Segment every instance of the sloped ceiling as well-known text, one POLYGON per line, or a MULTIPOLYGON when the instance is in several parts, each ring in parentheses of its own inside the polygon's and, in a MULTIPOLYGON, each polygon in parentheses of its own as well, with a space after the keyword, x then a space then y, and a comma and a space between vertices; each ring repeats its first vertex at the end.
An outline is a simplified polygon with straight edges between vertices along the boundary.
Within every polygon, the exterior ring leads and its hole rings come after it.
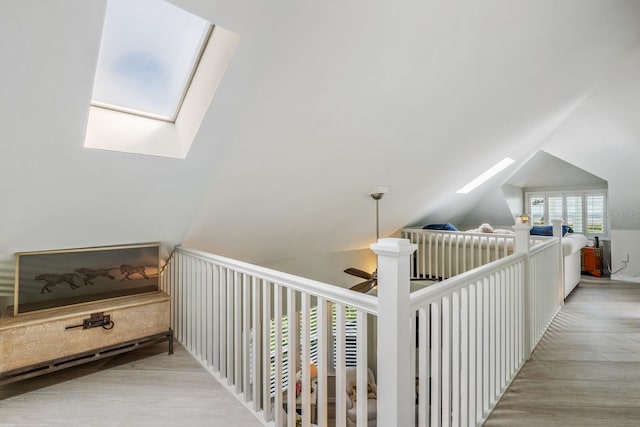
POLYGON ((526 211, 524 194, 526 191, 575 190, 608 189, 608 182, 567 162, 549 154, 541 150, 536 153, 508 177, 502 186, 491 186, 488 191, 483 192, 483 196, 458 224, 464 228, 478 228, 480 224, 487 223, 502 228, 508 228, 514 224, 516 217, 526 211))
POLYGON ((77 0, 42 1, 27 0, 5 4, 0 19, 0 84, 1 178, 0 256, 7 266, 16 251, 152 241, 179 243, 250 261, 262 261, 363 247, 371 243, 374 227, 374 205, 367 193, 378 184, 390 186, 381 206, 381 235, 431 217, 463 217, 489 187, 501 184, 509 170, 467 197, 454 191, 507 155, 522 164, 593 89, 639 46, 640 1, 389 1, 322 2, 222 0, 173 0, 176 4, 240 35, 240 43, 186 161, 83 149, 83 142, 105 2, 77 0))
MULTIPOLYGON (((233 129, 233 138, 213 138, 231 142, 221 162, 215 164, 209 189, 185 239, 190 245, 256 260, 285 258, 297 254, 334 251, 368 246, 374 231, 374 204, 367 194, 375 184, 388 184, 390 192, 381 202, 381 234, 431 218, 455 220, 473 208, 486 188, 466 196, 454 194, 457 189, 507 155, 522 163, 535 151, 544 139, 584 99, 599 79, 638 45, 639 4, 606 2, 424 2, 388 2, 291 4, 287 11, 267 15, 268 33, 233 27, 247 15, 245 4, 226 8, 218 23, 240 33, 241 41, 215 104, 216 119, 233 129), (245 85, 246 97, 238 100, 235 88, 245 85)), ((501 183, 499 175, 487 187, 501 183)))
POLYGON ((567 162, 562 160, 543 151, 539 151, 521 168, 508 179, 507 183, 526 189, 551 189, 559 187, 565 189, 569 189, 578 187, 590 189, 603 188, 607 188, 607 181, 589 172, 576 167, 567 162))
MULTIPOLYGON (((640 80, 637 75, 640 64, 640 47, 618 64, 615 68, 584 103, 545 140, 544 149, 553 155, 591 172, 607 180, 609 188, 608 192, 611 228, 621 230, 640 230, 640 198, 638 194, 640 148, 640 80)), ((640 263, 635 268, 640 269, 640 263)))

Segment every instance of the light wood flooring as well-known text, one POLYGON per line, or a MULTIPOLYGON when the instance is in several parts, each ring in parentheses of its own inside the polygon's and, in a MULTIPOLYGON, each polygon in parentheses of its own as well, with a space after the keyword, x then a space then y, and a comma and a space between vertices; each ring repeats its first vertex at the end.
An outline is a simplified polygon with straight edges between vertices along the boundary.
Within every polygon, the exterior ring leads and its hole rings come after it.
POLYGON ((167 355, 167 343, 157 345, 31 379, 0 386, 0 427, 27 427, 56 426, 109 427, 148 426, 159 427, 194 426, 247 427, 262 426, 257 420, 180 346, 176 344, 175 355, 167 355))
POLYGON ((510 426, 568 426, 640 426, 640 284, 613 282, 603 279, 584 279, 567 299, 565 307, 561 310, 529 360, 509 388, 486 423, 485 427, 510 426))
MULTIPOLYGON (((640 426, 640 285, 593 279, 582 282, 570 296, 536 350, 506 393, 486 423, 486 427, 569 426, 640 426)), ((261 426, 259 422, 178 345, 174 355, 168 357, 165 343, 159 345, 32 379, 0 386, 0 427, 80 426, 103 427, 147 426, 225 426, 236 427, 261 426)))

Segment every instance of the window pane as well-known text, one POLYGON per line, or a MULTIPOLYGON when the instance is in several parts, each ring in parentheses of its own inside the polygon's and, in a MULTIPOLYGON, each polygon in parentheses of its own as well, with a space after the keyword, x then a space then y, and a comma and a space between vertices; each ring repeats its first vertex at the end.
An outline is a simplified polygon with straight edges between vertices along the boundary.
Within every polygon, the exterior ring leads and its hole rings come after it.
MULTIPOLYGON (((282 327, 282 335, 281 339, 282 351, 282 378, 283 390, 288 389, 288 335, 289 329, 288 316, 284 315, 280 320, 282 327)), ((270 390, 272 397, 275 393, 276 384, 275 369, 276 334, 276 324, 275 326, 276 319, 272 319, 270 323, 270 390)))
MULTIPOLYGON (((350 307, 345 307, 345 362, 347 367, 352 366, 356 366, 357 344, 357 311, 350 307)), ((331 366, 335 368, 337 347, 336 342, 337 333, 336 328, 336 306, 333 304, 332 317, 332 345, 333 349, 332 354, 332 362, 331 366)))
POLYGON ((545 201, 544 197, 535 196, 531 196, 530 199, 529 214, 531 218, 532 224, 538 226, 545 225, 544 219, 545 201))
POLYGON ((605 195, 587 195, 587 232, 591 234, 603 234, 606 232, 605 225, 605 195))
POLYGON ((210 27, 208 22, 164 1, 158 0, 109 0, 106 13, 93 93, 93 101, 98 104, 124 110, 132 110, 172 120, 176 113, 192 74, 210 27))
POLYGON ((550 221, 556 219, 564 219, 563 212, 563 196, 550 196, 547 198, 548 210, 548 216, 547 225, 550 224, 550 221))
POLYGON ((583 232, 583 196, 566 196, 567 213, 566 224, 573 228, 574 232, 581 233, 583 232))
POLYGON ((302 329, 300 331, 300 344, 305 340, 310 340, 310 360, 317 365, 318 361, 318 327, 317 310, 317 306, 315 306, 310 308, 309 313, 309 336, 304 336, 302 329))

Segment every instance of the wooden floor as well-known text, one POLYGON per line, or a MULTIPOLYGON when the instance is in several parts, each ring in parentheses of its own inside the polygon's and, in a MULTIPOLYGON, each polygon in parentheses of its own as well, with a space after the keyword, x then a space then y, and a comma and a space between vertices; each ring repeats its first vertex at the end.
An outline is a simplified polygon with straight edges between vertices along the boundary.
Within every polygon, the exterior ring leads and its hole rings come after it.
MULTIPOLYGON (((536 426, 640 426, 640 284, 588 280, 581 283, 571 295, 530 359, 505 394, 484 426, 536 426)), ((24 426, 107 427, 142 426, 261 426, 259 422, 178 345, 174 355, 168 357, 166 343, 156 346, 21 382, 0 386, 0 427, 24 426)))
POLYGON ((486 427, 507 426, 605 426, 640 426, 640 284, 615 282, 593 279, 583 281, 568 298, 565 306, 560 312, 534 352, 485 424, 486 427))
POLYGON ((82 427, 167 426, 230 426, 247 427, 262 426, 257 420, 185 351, 177 344, 174 355, 167 355, 167 342, 158 345, 20 382, 0 386, 0 427, 21 426, 37 427, 46 426, 82 427))

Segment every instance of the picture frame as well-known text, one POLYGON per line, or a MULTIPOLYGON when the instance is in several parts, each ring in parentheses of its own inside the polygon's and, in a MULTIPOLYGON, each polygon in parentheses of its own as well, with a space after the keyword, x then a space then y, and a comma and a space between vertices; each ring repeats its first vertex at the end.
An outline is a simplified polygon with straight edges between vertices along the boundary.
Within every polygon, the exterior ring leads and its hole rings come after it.
POLYGON ((61 307, 149 292, 157 292, 159 288, 160 256, 160 243, 137 244, 15 253, 15 269, 14 316, 35 311, 50 310, 61 307))

